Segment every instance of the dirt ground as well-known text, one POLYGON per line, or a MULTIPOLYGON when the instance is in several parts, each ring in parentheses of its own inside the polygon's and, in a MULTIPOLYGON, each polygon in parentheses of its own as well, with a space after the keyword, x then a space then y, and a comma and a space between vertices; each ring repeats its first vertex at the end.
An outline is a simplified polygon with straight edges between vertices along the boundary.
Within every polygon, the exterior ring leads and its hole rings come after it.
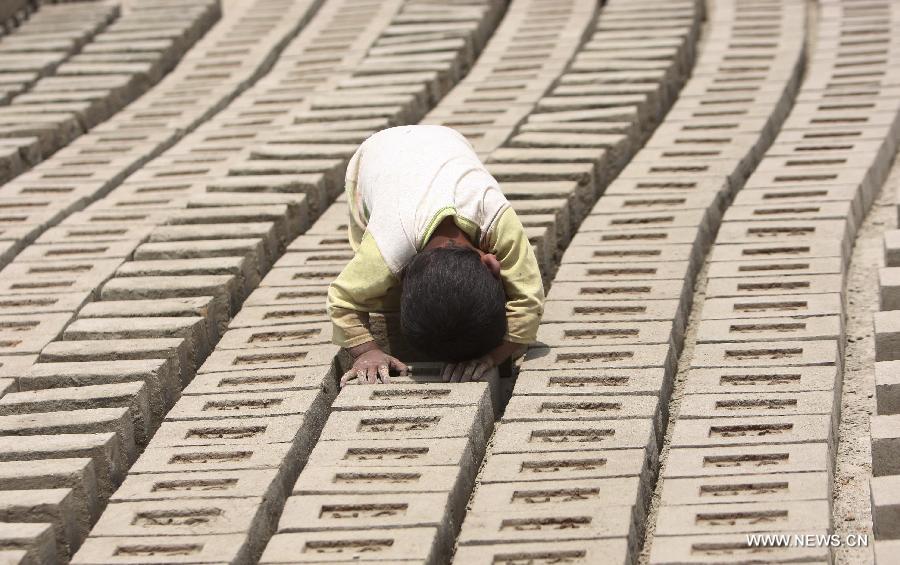
POLYGON ((847 317, 841 414, 837 460, 835 465, 833 491, 833 532, 843 536, 850 533, 870 535, 870 546, 867 550, 846 548, 835 551, 835 563, 842 565, 872 564, 871 533, 872 529, 869 486, 871 471, 871 454, 869 434, 869 418, 875 410, 874 385, 874 335, 872 315, 878 308, 878 284, 877 271, 883 264, 883 231, 896 228, 895 193, 900 187, 900 162, 896 158, 892 171, 858 233, 848 272, 846 299, 847 317))

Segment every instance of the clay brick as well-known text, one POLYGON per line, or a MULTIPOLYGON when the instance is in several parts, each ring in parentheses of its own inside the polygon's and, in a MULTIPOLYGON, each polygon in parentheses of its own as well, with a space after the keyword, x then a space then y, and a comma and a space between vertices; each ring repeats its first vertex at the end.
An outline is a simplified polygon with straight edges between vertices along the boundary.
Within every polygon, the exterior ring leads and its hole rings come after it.
POLYGON ((654 428, 659 429, 658 412, 658 400, 655 396, 643 395, 590 397, 583 396, 520 396, 514 395, 505 409, 503 422, 522 422, 535 421, 539 422, 558 421, 576 422, 613 419, 646 418, 654 419, 654 428))
POLYGON ((0 285, 0 291, 4 294, 45 294, 49 292, 64 292, 93 291, 105 281, 110 278, 121 263, 120 259, 92 261, 88 263, 80 262, 69 262, 57 264, 13 263, 3 269, 4 277, 0 285))
POLYGON ((279 533, 271 538, 259 562, 265 565, 282 563, 363 562, 374 557, 379 561, 402 563, 420 563, 428 565, 436 565, 446 558, 445 552, 438 545, 438 527, 365 530, 315 531, 292 533, 279 533))
POLYGON ((810 220, 847 219, 852 223, 848 229, 854 234, 856 229, 855 214, 852 201, 836 202, 823 202, 818 200, 814 202, 800 203, 782 203, 749 206, 731 205, 723 216, 723 222, 772 221, 779 221, 783 219, 794 221, 810 220))
POLYGON ((567 422, 563 421, 505 422, 498 427, 494 436, 492 453, 524 453, 563 451, 591 451, 601 449, 645 449, 652 459, 656 445, 652 419, 629 419, 627 420, 610 420, 567 422))
POLYGON ((20 415, 70 411, 84 409, 127 407, 132 414, 135 440, 140 445, 145 445, 167 408, 158 401, 152 402, 149 395, 149 388, 144 382, 134 381, 123 383, 92 385, 76 387, 56 388, 34 391, 12 392, 0 398, 0 415, 20 415))
MULTIPOLYGON (((97 483, 95 467, 90 458, 72 458, 59 459, 43 459, 23 461, 9 461, 0 463, 0 483, 5 491, 17 491, 17 489, 64 489, 72 494, 72 507, 81 514, 76 519, 84 522, 83 527, 86 536, 88 527, 99 515, 101 511, 100 496, 97 483)), ((33 520, 22 520, 28 522, 33 520)))
POLYGON ((154 436, 150 446, 154 447, 225 445, 255 443, 264 444, 288 442, 306 449, 309 436, 322 428, 318 407, 314 405, 308 413, 293 414, 285 416, 262 416, 251 418, 218 418, 169 421, 164 422, 154 436))
POLYGON ((898 550, 900 550, 900 541, 896 540, 875 540, 874 546, 875 562, 878 565, 882 565, 895 563, 895 560, 898 550))
POLYGON ((674 350, 667 344, 661 345, 640 345, 567 347, 563 348, 533 347, 527 351, 523 365, 524 369, 596 369, 600 367, 619 368, 648 368, 661 367, 668 372, 674 368, 674 350))
POLYGON ((309 495, 293 496, 288 499, 278 525, 279 533, 314 531, 327 531, 369 529, 423 527, 438 527, 438 543, 445 547, 450 543, 451 527, 447 520, 453 503, 448 493, 396 493, 391 494, 341 495, 309 495))
POLYGON ((332 410, 342 410, 361 411, 432 407, 454 407, 458 406, 475 407, 479 413, 488 415, 493 421, 493 412, 488 385, 483 382, 470 382, 466 383, 428 384, 422 385, 408 384, 380 387, 370 387, 360 386, 343 388, 331 407, 332 410))
POLYGON ((502 543, 519 543, 540 541, 545 542, 566 541, 580 539, 615 538, 629 538, 629 544, 633 544, 634 531, 632 527, 631 513, 627 507, 608 507, 601 505, 594 505, 589 508, 569 510, 564 504, 545 509, 534 509, 500 513, 499 512, 471 515, 464 521, 459 540, 460 545, 478 545, 502 543))
POLYGON ((830 365, 840 363, 838 344, 830 339, 819 341, 781 341, 777 343, 765 342, 745 342, 738 344, 699 344, 695 349, 692 367, 753 367, 813 365, 830 365))
POLYGON ((827 500, 831 497, 830 478, 824 471, 819 473, 789 473, 716 477, 667 479, 664 484, 661 496, 661 505, 666 506, 721 503, 777 502, 800 500, 827 500))
POLYGON ((876 413, 882 415, 900 414, 900 379, 898 379, 898 372, 900 363, 893 361, 875 363, 875 381, 876 413))
POLYGON ((276 443, 272 444, 248 444, 221 446, 191 446, 181 447, 147 448, 134 464, 129 472, 133 474, 146 473, 180 473, 200 471, 214 471, 279 468, 288 456, 294 451, 293 446, 287 443, 276 443))
MULTIPOLYGON (((132 461, 114 433, 100 433, 88 434, 68 433, 53 435, 31 435, 25 443, 21 438, 9 436, 0 441, 0 461, 4 462, 69 459, 74 458, 91 458, 94 467, 98 494, 104 501, 114 492, 114 486, 120 483, 125 474, 128 461, 132 461)), ((93 503, 89 501, 92 496, 89 485, 84 488, 87 503, 91 508, 93 503)), ((19 467, 19 477, 24 469, 19 467)), ((83 472, 79 476, 85 476, 88 472, 83 472)), ((52 486, 72 486, 71 484, 52 486)))
POLYGON ((656 535, 661 536, 703 534, 763 532, 785 532, 792 533, 811 528, 815 530, 825 531, 829 529, 830 503, 826 500, 813 500, 811 501, 792 501, 728 504, 705 504, 678 506, 662 506, 658 517, 656 535))
POLYGON ((89 290, 79 292, 70 292, 55 294, 37 294, 9 295, 0 297, 0 315, 34 314, 41 313, 66 312, 76 312, 88 301, 92 294, 89 290))
POLYGON ((146 339, 68 341, 52 342, 45 347, 38 360, 42 363, 60 363, 158 359, 169 359, 174 372, 181 376, 182 383, 188 382, 192 373, 191 363, 186 350, 188 341, 178 338, 150 338, 146 339))
POLYGON ((875 355, 876 361, 892 361, 900 359, 900 346, 898 333, 900 322, 900 313, 893 311, 884 311, 882 312, 874 312, 873 317, 875 337, 875 355))
POLYGON ((320 406, 321 391, 312 389, 301 391, 251 392, 209 395, 184 395, 166 416, 166 421, 215 420, 238 418, 247 423, 252 422, 252 418, 259 417, 296 415, 304 414, 315 419, 321 417, 320 406))
POLYGON ((136 318, 131 317, 111 318, 84 318, 75 321, 67 327, 63 335, 63 339, 76 341, 89 340, 113 340, 159 338, 180 338, 186 340, 191 356, 192 365, 196 366, 206 358, 214 344, 214 336, 207 335, 207 321, 201 317, 158 317, 136 318))
POLYGON ((327 294, 328 285, 317 287, 304 287, 293 289, 280 287, 258 288, 245 300, 242 311, 250 307, 267 306, 280 306, 304 304, 324 305, 327 294))
POLYGON ((842 257, 843 250, 841 246, 841 242, 835 239, 826 239, 807 241, 793 243, 786 243, 775 241, 768 243, 719 244, 713 246, 710 261, 716 262, 729 261, 739 261, 763 259, 772 260, 821 258, 826 257, 842 257))
MULTIPOLYGON (((798 294, 831 293, 842 293, 844 288, 844 277, 839 274, 828 274, 824 275, 809 275, 785 277, 781 276, 766 276, 754 277, 750 280, 743 276, 731 278, 717 278, 708 280, 707 289, 707 297, 794 295, 798 294)), ((885 291, 882 287, 882 298, 885 291)))
POLYGON ((520 562, 533 562, 538 563, 542 560, 565 562, 582 565, 598 563, 621 565, 628 563, 630 554, 627 540, 621 539, 601 539, 532 543, 497 544, 485 545, 462 546, 457 549, 454 559, 461 563, 476 565, 500 564, 504 565, 520 562))
POLYGON ((267 241, 262 238, 230 238, 228 239, 198 239, 186 241, 170 241, 143 243, 135 250, 134 259, 140 261, 190 259, 214 257, 227 257, 242 256, 251 257, 258 270, 265 270, 271 265, 267 250, 267 241))
POLYGON ((344 265, 325 265, 313 267, 277 267, 272 269, 259 285, 263 287, 286 287, 319 286, 328 284, 338 276, 343 269, 344 265))
POLYGON ((664 388, 665 372, 661 369, 611 370, 599 372, 595 370, 577 369, 579 370, 524 370, 520 371, 515 384, 514 395, 518 396, 533 395, 563 395, 567 396, 582 395, 586 396, 601 395, 656 395, 664 388))
POLYGON ((559 280, 563 282, 578 282, 582 281, 591 282, 628 280, 637 281, 660 279, 670 279, 678 281, 685 281, 690 273, 690 261, 669 261, 654 263, 609 262, 604 261, 594 264, 563 263, 557 272, 554 280, 559 280))
MULTIPOLYGON (((485 429, 485 416, 474 407, 459 407, 455 408, 432 408, 356 411, 337 411, 332 413, 325 425, 319 441, 341 441, 350 433, 356 438, 363 440, 386 439, 430 439, 464 437, 469 439, 477 458, 483 454, 487 436, 492 429, 485 429)), ((491 418, 489 425, 494 424, 491 418)))
MULTIPOLYGON (((679 300, 639 300, 620 301, 618 297, 619 293, 609 293, 611 288, 641 290, 646 283, 653 284, 659 281, 634 281, 626 283, 597 283, 589 285, 585 283, 578 283, 584 291, 601 290, 605 293, 594 299, 590 299, 591 293, 583 292, 580 300, 546 300, 542 320, 546 323, 560 323, 576 321, 588 323, 636 322, 655 321, 670 322, 683 317, 679 300), (622 286, 613 287, 606 284, 622 286)), ((670 287, 682 290, 677 284, 669 284, 670 287)), ((557 284, 562 285, 567 283, 554 283, 554 289, 557 284)))
POLYGON ((823 443, 726 446, 708 448, 691 448, 673 447, 663 473, 665 478, 759 474, 764 472, 775 473, 818 471, 831 472, 831 463, 827 444, 823 443))
POLYGON ((782 316, 803 319, 808 319, 815 316, 843 316, 844 312, 842 296, 838 293, 822 294, 790 295, 786 296, 710 298, 704 301, 702 316, 703 320, 713 320, 733 318, 749 319, 764 318, 772 316, 782 316))
POLYGON ((176 473, 130 474, 110 499, 110 503, 152 500, 182 500, 186 499, 266 497, 274 501, 283 501, 285 496, 277 479, 278 472, 274 469, 261 469, 259 470, 194 472, 188 474, 176 473))
POLYGON ((228 304, 234 312, 238 308, 237 299, 240 295, 240 283, 234 275, 204 275, 176 277, 152 276, 125 276, 112 279, 104 285, 100 295, 102 300, 162 299, 205 296, 214 296, 224 304, 228 304))
MULTIPOLYGON (((652 544, 649 564, 655 565, 673 565, 685 563, 712 563, 721 562, 723 553, 737 561, 743 558, 754 559, 763 559, 772 564, 801 562, 820 563, 827 563, 830 558, 830 549, 824 546, 808 547, 773 545, 767 546, 755 545, 749 548, 746 534, 735 534, 717 533, 716 535, 664 536, 655 537, 652 544)), ((824 529, 818 533, 806 530, 791 532, 787 535, 825 535, 829 531, 824 529)))
POLYGON ((308 465, 299 476, 293 488, 293 495, 345 495, 444 492, 449 492, 458 510, 461 510, 470 493, 472 476, 457 468, 450 466, 436 466, 427 468, 367 467, 325 467, 317 465, 308 465))
POLYGON ((466 518, 471 520, 480 515, 496 513, 513 513, 530 509, 540 510, 563 509, 570 511, 584 510, 598 505, 606 507, 635 507, 635 519, 641 519, 642 512, 639 508, 645 492, 638 476, 569 481, 552 480, 536 482, 481 484, 466 518))
POLYGON ((806 277, 811 275, 832 274, 844 274, 844 261, 836 256, 831 258, 814 258, 807 260, 760 260, 733 262, 721 262, 711 263, 708 273, 710 279, 718 278, 737 277, 749 278, 756 277, 773 277, 777 276, 806 277))
POLYGON ((900 287, 900 268, 881 268, 878 272, 879 294, 879 302, 880 310, 888 311, 900 309, 900 295, 898 295, 898 287, 900 287))
POLYGON ((49 522, 54 526, 57 546, 63 556, 78 547, 82 539, 87 536, 90 525, 90 518, 83 509, 79 509, 71 489, 31 489, 27 490, 16 490, 0 491, 0 508, 5 520, 12 522, 28 522, 32 521, 49 522))
POLYGON ((24 553, 24 560, 16 561, 19 556, 14 556, 10 563, 56 563, 62 556, 58 556, 52 526, 45 523, 0 523, 0 541, 7 552, 24 553))
MULTIPOLYGON (((614 230, 618 232, 626 232, 633 228, 639 229, 654 228, 660 229, 682 227, 691 227, 705 232, 709 228, 710 214, 705 207, 701 209, 670 211, 650 211, 644 212, 599 214, 589 215, 582 223, 579 229, 587 232, 594 231, 605 231, 614 230)), ((604 207, 605 203, 602 198, 598 203, 597 207, 604 207)))
POLYGON ((607 261, 658 262, 664 257, 666 261, 674 261, 695 260, 696 251, 692 246, 684 244, 660 244, 644 243, 634 244, 623 243, 619 244, 609 244, 601 246, 568 246, 562 258, 562 263, 599 263, 607 261))
POLYGON ((849 226, 845 220, 803 220, 793 221, 785 220, 761 223, 757 222, 724 222, 717 235, 717 243, 725 244, 744 243, 764 243, 776 240, 785 244, 792 244, 803 241, 827 239, 836 239, 842 242, 842 256, 849 256, 849 226))
POLYGON ((460 468, 460 472, 474 474, 475 470, 472 448, 467 438, 457 438, 423 439, 399 439, 318 441, 310 455, 310 464, 319 467, 346 467, 350 468, 371 467, 396 467, 401 468, 413 465, 417 467, 440 466, 446 465, 460 468))
POLYGON ((900 496, 897 495, 900 491, 900 477, 894 476, 883 476, 870 478, 870 487, 872 514, 875 536, 879 539, 900 539, 900 496))
POLYGON ((86 225, 70 225, 65 224, 47 229, 35 242, 40 244, 63 243, 75 244, 73 243, 90 244, 104 242, 133 241, 143 241, 151 234, 152 226, 146 225, 129 225, 101 227, 86 225))
POLYGON ((307 345, 328 344, 332 343, 332 323, 316 323, 314 324, 288 324, 275 327, 240 328, 230 330, 223 335, 221 340, 216 347, 221 349, 270 348, 288 345, 307 345))
POLYGON ((580 231, 572 237, 571 246, 610 246, 633 245, 686 245, 697 246, 706 241, 707 235, 693 227, 676 227, 658 226, 643 228, 638 227, 626 230, 619 229, 603 231, 580 231))
POLYGON ((249 559, 250 550, 246 533, 232 534, 200 535, 180 535, 167 538, 155 535, 140 536, 88 537, 71 562, 80 565, 122 564, 133 563, 135 559, 142 559, 150 563, 211 563, 249 559))
POLYGON ((800 318, 788 317, 775 317, 744 319, 706 319, 701 321, 697 330, 697 342, 701 343, 778 341, 783 340, 841 340, 843 336, 842 315, 800 318))
POLYGON ((894 415, 875 415, 870 418, 870 429, 872 456, 872 472, 875 477, 900 474, 900 459, 897 455, 900 448, 900 416, 894 415))
POLYGON ((122 502, 109 505, 91 532, 95 537, 148 535, 165 536, 240 533, 246 535, 259 535, 267 520, 264 513, 267 505, 257 498, 211 498, 194 500, 122 502))
POLYGON ((676 424, 671 441, 673 447, 696 447, 796 443, 823 442, 831 446, 834 440, 833 417, 829 415, 749 416, 739 419, 730 418, 680 419, 676 424))
POLYGON ((690 369, 686 381, 685 394, 724 393, 750 395, 773 393, 820 391, 837 391, 836 384, 840 372, 837 366, 809 366, 758 368, 747 367, 737 368, 718 368, 690 369))
MULTIPOLYGON (((228 326, 233 329, 259 327, 270 328, 277 325, 286 324, 300 324, 327 323, 331 321, 326 310, 326 296, 323 292, 320 297, 313 301, 291 304, 281 304, 266 306, 245 306, 241 309, 228 326)), ((276 287, 272 289, 257 289, 260 290, 285 290, 289 287, 276 287)))
POLYGON ((230 350, 215 350, 197 372, 204 373, 230 371, 244 371, 249 370, 315 366, 330 367, 338 350, 337 346, 329 344, 310 346, 293 346, 265 349, 254 348, 230 350))
POLYGON ((78 312, 79 319, 90 318, 134 318, 201 317, 206 319, 207 325, 206 333, 212 341, 223 332, 228 321, 227 304, 222 303, 212 296, 191 297, 150 300, 131 300, 91 302, 78 312))
POLYGON ((109 361, 102 363, 87 362, 79 363, 36 363, 17 379, 18 387, 20 391, 31 391, 60 388, 136 382, 143 382, 147 384, 153 402, 161 403, 167 408, 174 404, 180 385, 180 376, 173 372, 169 361, 162 359, 109 361))
POLYGON ((0 316, 0 354, 30 354, 39 353, 47 344, 56 339, 72 318, 72 313, 53 313, 49 314, 40 314, 5 316, 0 316))
POLYGON ((323 389, 330 398, 337 395, 337 379, 331 368, 313 366, 308 367, 277 369, 257 369, 241 371, 215 372, 197 375, 183 391, 184 395, 201 395, 246 392, 289 391, 294 390, 323 389))
POLYGON ((568 323, 543 324, 539 327, 537 341, 552 347, 600 345, 635 344, 652 344, 669 343, 672 339, 673 323, 666 322, 604 323, 600 328, 595 324, 574 322, 568 323))
POLYGON ((616 281, 618 282, 595 283, 555 282, 547 293, 547 304, 558 301, 581 300, 593 299, 622 301, 629 300, 637 300, 642 301, 679 299, 684 293, 683 289, 679 288, 667 281, 643 281, 638 284, 628 281, 616 281))

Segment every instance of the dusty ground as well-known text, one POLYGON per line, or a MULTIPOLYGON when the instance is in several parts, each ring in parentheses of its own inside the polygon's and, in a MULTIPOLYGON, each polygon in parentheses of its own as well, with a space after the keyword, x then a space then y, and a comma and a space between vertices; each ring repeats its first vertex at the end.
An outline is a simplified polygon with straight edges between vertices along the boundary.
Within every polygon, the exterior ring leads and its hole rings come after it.
MULTIPOLYGON (((900 161, 895 159, 893 170, 858 233, 849 268, 847 283, 847 318, 841 415, 837 456, 833 489, 833 525, 835 533, 843 536, 849 533, 872 534, 872 528, 868 481, 871 474, 871 456, 869 434, 869 418, 875 409, 874 388, 874 345, 872 313, 878 309, 878 293, 877 270, 883 264, 882 241, 884 230, 896 228, 895 194, 900 186, 900 161)), ((871 545, 868 551, 860 549, 842 549, 835 552, 835 563, 842 565, 870 564, 873 560, 871 545)))

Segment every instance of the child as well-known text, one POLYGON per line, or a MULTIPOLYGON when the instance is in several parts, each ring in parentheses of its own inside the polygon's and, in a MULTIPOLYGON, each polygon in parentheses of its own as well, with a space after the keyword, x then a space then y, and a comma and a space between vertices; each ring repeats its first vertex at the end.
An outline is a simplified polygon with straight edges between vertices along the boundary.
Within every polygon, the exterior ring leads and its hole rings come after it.
POLYGON ((379 349, 368 329, 368 312, 400 310, 400 328, 409 345, 430 357, 447 363, 442 372, 443 381, 462 382, 479 379, 490 369, 512 355, 521 355, 527 345, 535 340, 544 302, 544 291, 538 264, 521 222, 502 193, 496 180, 488 173, 466 139, 456 130, 440 126, 400 126, 380 131, 364 141, 348 163, 346 187, 350 209, 349 236, 355 255, 328 289, 327 310, 334 324, 334 343, 349 349, 354 365, 341 379, 341 387, 356 378, 358 383, 388 382, 390 366, 406 374, 409 367, 379 349))

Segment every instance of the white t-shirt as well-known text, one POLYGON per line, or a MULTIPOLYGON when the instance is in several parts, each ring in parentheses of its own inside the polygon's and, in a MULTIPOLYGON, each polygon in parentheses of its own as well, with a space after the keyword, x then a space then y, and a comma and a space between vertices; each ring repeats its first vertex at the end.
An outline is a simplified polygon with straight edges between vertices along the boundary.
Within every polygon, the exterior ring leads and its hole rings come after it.
POLYGON ((452 209, 454 215, 478 225, 478 246, 485 249, 491 232, 501 213, 510 206, 498 184, 481 163, 469 142, 457 131, 443 126, 427 125, 411 125, 381 130, 364 141, 350 160, 346 175, 346 184, 354 220, 372 235, 389 269, 397 276, 425 243, 424 238, 433 228, 432 224, 443 210, 452 209))

